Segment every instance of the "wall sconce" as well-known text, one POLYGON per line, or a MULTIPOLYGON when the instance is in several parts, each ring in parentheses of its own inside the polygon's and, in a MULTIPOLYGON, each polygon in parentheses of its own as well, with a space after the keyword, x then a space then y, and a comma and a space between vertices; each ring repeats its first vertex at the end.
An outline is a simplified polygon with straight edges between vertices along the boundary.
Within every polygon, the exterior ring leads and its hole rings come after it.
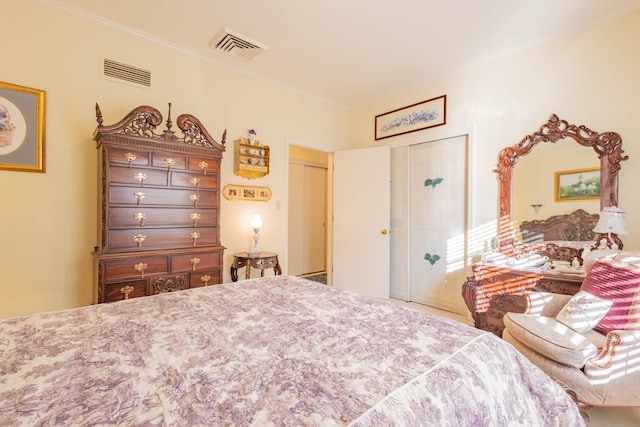
POLYGON ((603 238, 600 242, 600 248, 605 247, 610 244, 610 248, 614 250, 619 249, 619 246, 612 236, 612 234, 623 235, 629 234, 627 233, 625 221, 625 212, 620 210, 616 206, 604 207, 600 214, 599 220, 593 231, 596 233, 608 235, 608 242, 603 238))
POLYGON ((538 214, 540 209, 543 205, 541 204, 532 204, 530 205, 534 210, 536 215, 538 214))
POLYGON ((259 214, 254 214, 251 220, 251 226, 254 231, 253 241, 254 239, 254 246, 253 251, 249 252, 249 255, 257 255, 261 252, 258 248, 258 242, 260 238, 259 232, 263 224, 262 220, 259 214))

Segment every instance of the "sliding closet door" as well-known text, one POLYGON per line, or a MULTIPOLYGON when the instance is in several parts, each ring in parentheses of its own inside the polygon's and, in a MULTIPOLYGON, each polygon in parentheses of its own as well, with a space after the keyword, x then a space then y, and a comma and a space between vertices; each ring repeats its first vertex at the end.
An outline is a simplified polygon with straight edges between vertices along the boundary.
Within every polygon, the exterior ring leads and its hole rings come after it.
POLYGON ((409 251, 409 168, 409 146, 391 148, 391 193, 390 220, 391 224, 390 243, 390 297, 410 302, 409 269, 410 262, 409 251))
POLYGON ((464 280, 466 244, 465 244, 467 161, 467 144, 466 135, 422 144, 412 145, 409 149, 409 251, 410 300, 442 309, 459 313, 466 313, 461 295, 461 287, 464 280))

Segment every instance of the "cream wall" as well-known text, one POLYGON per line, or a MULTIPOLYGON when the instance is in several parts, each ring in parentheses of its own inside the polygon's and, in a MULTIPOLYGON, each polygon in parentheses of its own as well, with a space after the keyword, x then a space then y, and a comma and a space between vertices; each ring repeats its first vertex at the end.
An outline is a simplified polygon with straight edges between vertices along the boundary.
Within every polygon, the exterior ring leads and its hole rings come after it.
POLYGON ((638 126, 640 90, 638 74, 640 65, 640 12, 617 20, 522 51, 469 67, 441 80, 351 111, 349 115, 349 139, 353 146, 364 147, 379 144, 399 145, 426 141, 471 132, 470 175, 470 227, 477 228, 494 223, 498 213, 496 167, 498 153, 505 147, 517 143, 526 135, 538 130, 553 113, 573 124, 583 124, 598 132, 615 131, 622 135, 624 151, 631 158, 621 163, 619 195, 619 206, 627 211, 628 235, 624 237, 625 249, 640 250, 640 192, 633 190, 640 180, 640 130, 638 126), (375 115, 437 96, 447 94, 447 125, 374 142, 373 123, 375 115))
POLYGON ((230 281, 228 270, 233 253, 249 249, 253 242, 249 222, 253 213, 260 213, 264 222, 260 241, 261 247, 284 254, 286 242, 287 183, 286 173, 287 139, 330 150, 347 147, 347 111, 232 73, 204 60, 23 0, 4 1, 0 22, 3 34, 11 36, 9 42, 2 45, 0 81, 46 90, 46 174, 0 171, 0 318, 85 305, 91 303, 93 274, 91 251, 96 244, 97 228, 97 153, 91 137, 96 126, 94 104, 99 102, 106 124, 115 123, 137 105, 150 105, 159 109, 166 118, 167 103, 172 102, 172 118, 184 112, 197 116, 218 141, 225 127, 228 133, 227 150, 222 162, 222 184, 249 184, 270 186, 274 195, 268 203, 221 200, 221 241, 225 247, 225 281, 230 281), (249 180, 233 175, 233 139, 246 135, 248 128, 256 129, 259 141, 271 147, 271 173, 263 179, 249 180), (101 57, 122 61, 151 71, 153 89, 144 89, 100 78, 101 57))
POLYGON ((92 293, 92 260, 90 253, 96 243, 97 191, 96 147, 91 138, 95 125, 94 103, 99 102, 107 124, 120 120, 131 108, 143 104, 155 106, 165 114, 167 102, 172 102, 174 115, 186 112, 196 115, 217 139, 226 127, 229 147, 250 128, 256 129, 260 140, 271 147, 271 174, 253 182, 234 176, 231 147, 223 160, 222 183, 268 185, 274 194, 268 203, 222 201, 221 240, 227 248, 224 265, 229 266, 232 253, 250 248, 252 235, 248 225, 252 213, 260 213, 265 224, 261 232, 261 246, 284 254, 286 243, 287 182, 286 173, 287 141, 327 150, 419 142, 466 133, 471 135, 470 171, 471 176, 470 225, 477 228, 495 221, 497 210, 497 183, 494 169, 499 151, 540 127, 553 112, 572 123, 585 124, 597 131, 613 130, 621 133, 629 160, 621 164, 620 206, 627 211, 629 235, 625 239, 627 249, 640 249, 640 220, 635 210, 640 204, 640 194, 631 190, 640 177, 639 131, 635 125, 639 111, 640 87, 637 76, 640 63, 640 13, 516 53, 481 63, 410 91, 349 112, 227 71, 209 62, 24 0, 3 1, 0 28, 12 37, 3 46, 0 80, 47 91, 46 174, 0 171, 0 318, 90 304, 92 293), (377 142, 373 140, 373 116, 443 94, 447 94, 447 125, 377 142), (152 70, 153 89, 142 89, 100 78, 99 67, 102 56, 152 70))

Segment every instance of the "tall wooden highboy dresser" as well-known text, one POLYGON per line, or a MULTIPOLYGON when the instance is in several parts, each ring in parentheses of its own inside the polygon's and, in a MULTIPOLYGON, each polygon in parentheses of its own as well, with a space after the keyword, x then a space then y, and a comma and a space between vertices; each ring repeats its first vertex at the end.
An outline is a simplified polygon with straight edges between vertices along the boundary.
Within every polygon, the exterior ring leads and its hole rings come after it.
POLYGON ((219 217, 220 166, 227 130, 223 134, 221 143, 215 142, 198 119, 188 114, 179 115, 175 121, 183 136, 178 136, 172 129, 170 103, 165 131, 155 131, 163 120, 159 110, 148 106, 137 107, 116 124, 104 126, 100 107, 96 104, 97 127, 94 136, 99 154, 99 184, 100 222, 98 244, 93 253, 96 271, 96 286, 94 290, 94 302, 101 303, 222 283, 224 247, 220 244, 219 217))

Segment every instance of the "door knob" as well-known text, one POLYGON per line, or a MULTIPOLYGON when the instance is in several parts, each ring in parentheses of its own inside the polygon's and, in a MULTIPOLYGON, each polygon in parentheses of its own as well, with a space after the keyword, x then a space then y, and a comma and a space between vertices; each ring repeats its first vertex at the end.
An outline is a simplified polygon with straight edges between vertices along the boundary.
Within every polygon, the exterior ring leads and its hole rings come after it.
POLYGON ((381 234, 385 235, 389 232, 385 229, 382 229, 381 232, 381 234))

